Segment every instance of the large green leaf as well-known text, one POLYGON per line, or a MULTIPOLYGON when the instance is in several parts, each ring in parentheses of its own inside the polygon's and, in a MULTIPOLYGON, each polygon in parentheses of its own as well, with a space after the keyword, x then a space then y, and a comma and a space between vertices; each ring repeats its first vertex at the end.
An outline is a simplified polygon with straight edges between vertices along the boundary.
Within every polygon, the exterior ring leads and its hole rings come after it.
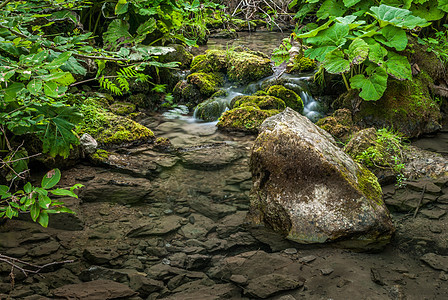
POLYGON ((389 51, 387 60, 385 63, 385 68, 387 73, 396 79, 401 80, 407 80, 405 79, 411 80, 412 78, 412 73, 410 64, 405 56, 400 55, 396 53, 392 52, 389 51))
POLYGON ((340 74, 348 72, 350 69, 350 64, 348 60, 344 58, 344 53, 340 50, 335 50, 327 53, 323 62, 323 65, 327 72, 333 74, 340 74))
POLYGON ((118 15, 126 13, 128 10, 128 4, 127 0, 119 0, 116 5, 115 8, 115 14, 118 15))
POLYGON ((360 38, 355 38, 349 46, 348 51, 349 61, 351 65, 355 65, 360 64, 367 58, 369 51, 369 46, 364 40, 360 38))
POLYGON ((131 35, 128 31, 129 29, 129 25, 126 21, 119 19, 115 19, 109 24, 108 29, 103 35, 103 41, 112 45, 116 45, 119 39, 121 44, 122 43, 133 39, 131 35))
POLYGON ((421 4, 416 4, 415 2, 411 8, 412 13, 417 16, 425 19, 428 21, 434 21, 439 20, 443 18, 445 14, 443 10, 437 7, 436 3, 436 0, 432 0, 421 4))
POLYGON ((334 20, 330 20, 328 21, 322 25, 316 28, 315 29, 308 32, 297 35, 298 38, 308 38, 316 36, 319 32, 326 29, 330 26, 333 21, 334 20))
POLYGON ((42 80, 38 79, 32 79, 27 85, 27 90, 33 95, 37 95, 41 92, 43 85, 43 84, 42 80))
POLYGON ((48 82, 44 82, 44 93, 49 97, 56 98, 59 96, 58 91, 58 85, 54 82, 50 81, 48 82))
POLYGON ((157 28, 156 21, 154 18, 150 18, 150 19, 146 21, 137 28, 137 34, 141 35, 145 35, 151 33, 157 28))
POLYGON ((399 7, 404 9, 408 9, 410 8, 413 1, 414 0, 381 0, 380 3, 381 4, 387 5, 395 7, 399 7))
POLYGON ((343 0, 344 5, 348 8, 351 7, 356 4, 360 2, 362 0, 343 0))
POLYGON ((315 59, 321 62, 325 59, 326 54, 338 48, 335 46, 325 46, 319 47, 315 46, 317 47, 309 48, 305 49, 304 53, 305 55, 306 56, 312 59, 315 59))
POLYGON ((437 7, 445 12, 448 12, 448 0, 438 0, 438 5, 437 7))
POLYGON ((380 27, 384 27, 389 24, 393 24, 395 26, 408 29, 412 29, 418 26, 421 27, 427 26, 430 24, 426 20, 416 16, 412 15, 411 11, 407 10, 382 4, 379 6, 375 6, 370 9, 373 13, 368 13, 378 20, 380 24, 380 27))
POLYGON ((23 83, 19 83, 15 82, 5 89, 3 89, 4 97, 3 101, 4 100, 6 102, 14 101, 17 95, 21 90, 25 88, 24 84, 23 83))
POLYGON ((340 17, 344 15, 348 8, 346 7, 345 6, 342 0, 325 0, 320 7, 320 9, 316 12, 316 16, 320 19, 325 19, 329 17, 340 17))
POLYGON ((359 89, 361 90, 360 94, 359 94, 361 98, 367 101, 375 101, 381 98, 385 91, 387 86, 387 78, 388 76, 386 72, 382 67, 374 66, 370 65, 366 70, 368 75, 367 77, 361 74, 354 76, 350 79, 350 84, 352 88, 359 89))
POLYGON ((408 39, 405 31, 401 28, 396 27, 392 25, 388 25, 381 30, 382 35, 379 35, 375 36, 375 39, 385 45, 389 47, 395 48, 398 51, 403 51, 406 47, 408 43, 408 39))
POLYGON ((59 55, 49 63, 43 66, 47 69, 56 69, 60 67, 71 57, 72 53, 71 51, 66 51, 68 52, 60 53, 59 54, 59 55))
POLYGON ((372 43, 374 44, 369 44, 369 55, 368 57, 370 61, 378 65, 380 65, 384 63, 384 58, 388 53, 388 52, 384 47, 377 43, 372 43))

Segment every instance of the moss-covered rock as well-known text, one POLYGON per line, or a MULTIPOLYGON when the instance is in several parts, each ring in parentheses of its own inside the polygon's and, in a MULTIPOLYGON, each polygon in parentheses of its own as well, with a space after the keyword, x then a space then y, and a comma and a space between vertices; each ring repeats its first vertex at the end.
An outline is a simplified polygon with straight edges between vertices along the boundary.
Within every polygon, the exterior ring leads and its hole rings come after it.
POLYGON ((296 55, 292 61, 292 62, 288 63, 287 68, 287 73, 302 72, 310 71, 314 70, 317 66, 317 64, 315 60, 304 56, 296 55))
POLYGON ((218 119, 221 115, 223 111, 227 108, 227 104, 220 99, 218 98, 211 98, 199 104, 198 104, 195 110, 195 117, 208 122, 214 121, 218 119))
POLYGON ((316 125, 330 133, 332 136, 343 143, 347 141, 351 135, 353 133, 359 130, 359 127, 355 126, 353 122, 352 115, 351 111, 347 109, 338 109, 330 116, 321 119, 316 122, 316 125))
POLYGON ((171 44, 167 46, 175 49, 174 53, 173 51, 167 54, 160 57, 160 61, 164 63, 171 62, 179 62, 179 66, 181 69, 185 69, 189 68, 193 58, 193 56, 183 45, 179 44, 171 44))
POLYGON ((272 110, 270 109, 280 110, 280 111, 286 108, 285 102, 281 99, 276 97, 270 96, 237 96, 234 102, 232 107, 235 108, 245 106, 252 106, 257 107, 263 110, 272 110))
POLYGON ((217 92, 218 88, 223 85, 224 81, 224 77, 222 73, 210 73, 199 72, 191 74, 187 77, 187 82, 196 86, 199 90, 201 94, 207 97, 212 95, 213 93, 217 92))
POLYGON ((116 102, 109 106, 110 111, 118 115, 123 115, 121 116, 128 115, 131 113, 135 112, 136 108, 135 104, 126 102, 116 102))
POLYGON ((217 72, 227 73, 229 80, 244 83, 255 81, 273 74, 270 58, 259 52, 247 51, 241 48, 234 48, 236 49, 224 50, 209 50, 203 55, 196 56, 193 60, 191 66, 191 71, 204 73, 217 72))
POLYGON ((408 147, 403 144, 403 138, 398 134, 386 129, 375 130, 374 128, 368 128, 360 131, 353 135, 353 136, 344 148, 344 151, 350 155, 353 159, 362 164, 374 173, 380 182, 385 184, 392 183, 396 180, 400 180, 402 176, 401 175, 407 161, 406 148, 408 147))
POLYGON ((106 162, 111 154, 111 153, 105 150, 101 149, 97 149, 96 152, 90 155, 89 156, 93 163, 97 164, 101 164, 106 162))
POLYGON ((78 134, 89 133, 101 145, 114 146, 121 145, 125 145, 142 142, 150 141, 154 139, 154 135, 152 131, 144 126, 128 118, 116 115, 106 110, 95 102, 95 99, 90 99, 80 106, 80 109, 84 116, 83 120, 76 130, 78 134))
POLYGON ((238 107, 228 111, 224 112, 220 118, 217 125, 219 130, 228 131, 240 131, 248 133, 257 133, 259 127, 263 121, 267 118, 279 113, 281 111, 275 109, 269 110, 262 110, 257 107, 251 106, 244 106, 242 107, 238 107))
POLYGON ((295 92, 280 85, 275 85, 268 88, 267 93, 268 95, 276 97, 281 99, 285 102, 286 106, 291 108, 295 110, 300 113, 303 112, 304 105, 302 100, 299 95, 295 92))
POLYGON ((399 81, 392 79, 388 80, 388 86, 382 98, 377 101, 363 101, 355 90, 351 90, 340 97, 335 103, 336 106, 350 109, 351 110, 355 109, 353 119, 355 123, 363 128, 374 127, 378 129, 383 128, 392 128, 409 138, 418 136, 425 133, 431 133, 441 128, 441 113, 438 103, 431 96, 429 87, 432 83, 432 79, 425 72, 421 72, 411 80, 399 81))

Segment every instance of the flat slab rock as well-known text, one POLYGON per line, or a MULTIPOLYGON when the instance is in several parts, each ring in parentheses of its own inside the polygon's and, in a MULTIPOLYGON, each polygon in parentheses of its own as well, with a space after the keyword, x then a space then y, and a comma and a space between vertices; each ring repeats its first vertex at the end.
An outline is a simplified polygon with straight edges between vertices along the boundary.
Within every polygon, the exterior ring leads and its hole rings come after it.
POLYGON ((243 157, 243 152, 237 148, 227 144, 224 143, 220 144, 215 144, 198 147, 187 149, 183 152, 182 157, 182 162, 185 167, 190 169, 205 170, 213 170, 220 169, 243 157))
POLYGON ((54 299, 62 299, 79 300, 83 299, 96 300, 121 299, 127 299, 138 294, 132 290, 126 285, 109 280, 96 280, 92 281, 83 283, 66 285, 59 288, 53 291, 54 299))
POLYGON ((336 146, 332 137, 299 113, 287 108, 283 112, 265 120, 261 126, 259 134, 253 146, 250 161, 250 166, 254 181, 250 209, 250 217, 254 224, 265 223, 289 239, 301 243, 322 243, 337 240, 351 240, 351 244, 346 247, 365 249, 380 247, 389 241, 394 229, 389 213, 381 198, 381 189, 375 176, 369 171, 362 167, 336 146))
POLYGON ((181 217, 172 215, 172 216, 163 217, 159 219, 156 219, 147 224, 138 227, 130 231, 127 235, 129 237, 135 238, 149 236, 162 236, 169 233, 173 232, 181 227, 180 222, 184 219, 181 217))
POLYGON ((434 269, 443 271, 448 272, 448 256, 443 256, 432 253, 428 253, 424 255, 423 255, 420 259, 426 263, 434 269))

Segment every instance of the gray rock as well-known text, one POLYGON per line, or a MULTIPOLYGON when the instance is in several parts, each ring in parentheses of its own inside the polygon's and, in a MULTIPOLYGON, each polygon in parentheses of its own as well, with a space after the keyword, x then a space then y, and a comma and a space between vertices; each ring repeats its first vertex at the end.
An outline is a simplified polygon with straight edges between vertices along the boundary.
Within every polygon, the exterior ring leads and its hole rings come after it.
POLYGON ((434 269, 443 271, 448 272, 448 256, 443 256, 432 253, 428 253, 424 255, 423 255, 420 259, 426 263, 434 269))
POLYGON ((118 257, 119 255, 117 252, 111 249, 98 247, 89 247, 85 249, 84 248, 83 254, 84 258, 86 258, 90 263, 100 265, 105 264, 114 259, 118 257))
POLYGON ((199 238, 204 237, 212 230, 216 227, 216 223, 215 223, 210 219, 204 216, 197 214, 193 214, 189 217, 193 220, 194 220, 194 224, 191 223, 191 222, 184 226, 183 226, 179 232, 181 234, 186 238, 191 239, 195 239, 199 238))
POLYGON ((98 146, 98 144, 96 140, 90 135, 88 133, 84 133, 80 138, 79 141, 84 153, 88 154, 92 154, 97 151, 96 150, 98 146))
POLYGON ((205 216, 214 220, 215 221, 236 212, 236 207, 224 204, 214 202, 212 199, 204 196, 199 196, 197 197, 189 198, 188 203, 191 208, 205 216))
POLYGON ((173 291, 176 293, 163 299, 170 300, 195 300, 199 299, 204 300, 236 299, 242 299, 240 289, 229 283, 227 284, 213 284, 213 282, 199 280, 187 283, 180 286, 173 291))
POLYGON ((299 260, 300 263, 309 263, 315 260, 317 257, 313 255, 308 255, 310 256, 301 257, 299 260))
POLYGON ((58 298, 69 299, 80 299, 99 300, 103 300, 125 298, 129 298, 136 295, 137 293, 124 284, 119 283, 109 280, 97 280, 88 282, 76 284, 66 285, 56 289, 53 291, 53 295, 58 298))
POLYGON ((49 255, 55 252, 60 248, 60 244, 58 242, 54 241, 50 241, 50 242, 37 246, 33 248, 28 251, 28 255, 32 256, 33 257, 38 257, 42 256, 49 255))
POLYGON ((52 228, 70 231, 76 231, 83 230, 84 226, 84 222, 80 208, 80 199, 72 198, 62 198, 57 201, 63 202, 65 206, 74 211, 74 214, 66 213, 52 214, 50 218, 49 217, 49 222, 48 226, 52 228))
POLYGON ((136 273, 129 276, 129 285, 131 289, 139 293, 140 296, 145 297, 149 296, 152 293, 162 290, 164 286, 163 282, 151 279, 151 278, 146 277, 146 273, 145 275, 138 273, 136 273))
POLYGON ((195 255, 190 255, 187 257, 185 265, 187 270, 198 270, 207 268, 211 260, 210 256, 198 254, 193 254, 195 255))
POLYGON ((299 280, 291 276, 284 274, 267 274, 269 275, 264 275, 251 280, 249 282, 246 288, 246 292, 254 296, 265 299, 281 291, 291 290, 303 286, 305 280, 299 280))
POLYGON ((170 215, 171 216, 166 216, 159 219, 155 219, 150 223, 136 228, 130 231, 127 235, 129 237, 136 238, 140 237, 153 236, 162 236, 172 232, 180 228, 181 226, 180 221, 184 219, 178 216, 170 215))
POLYGON ((424 209, 420 210, 420 213, 426 217, 430 219, 439 219, 446 214, 446 210, 442 209, 432 208, 434 209, 424 209))
POLYGON ((108 172, 109 173, 99 173, 91 180, 83 184, 85 185, 80 194, 80 199, 86 202, 94 202, 98 201, 103 202, 111 202, 123 204, 130 204, 140 202, 147 198, 152 190, 150 181, 146 179, 133 177, 128 175, 108 172))
POLYGON ((355 162, 337 147, 332 137, 299 113, 287 108, 281 113, 265 120, 260 129, 260 133, 252 149, 250 165, 254 180, 254 186, 251 200, 250 217, 254 224, 266 223, 275 230, 293 241, 306 244, 311 243, 321 243, 343 239, 352 241, 349 247, 367 249, 384 246, 390 239, 394 229, 389 213, 382 200, 381 189, 375 177, 372 173, 355 162))
POLYGON ((243 156, 243 153, 235 147, 222 143, 218 144, 214 144, 207 146, 198 147, 189 149, 183 153, 182 158, 182 162, 185 167, 190 169, 205 170, 215 170, 220 169, 226 166, 239 159, 243 156))
POLYGON ((129 280, 128 275, 132 273, 136 273, 137 271, 129 269, 109 269, 104 267, 98 266, 92 266, 87 269, 83 270, 79 276, 80 279, 85 282, 90 281, 101 279, 110 280, 121 283, 127 284, 129 280))

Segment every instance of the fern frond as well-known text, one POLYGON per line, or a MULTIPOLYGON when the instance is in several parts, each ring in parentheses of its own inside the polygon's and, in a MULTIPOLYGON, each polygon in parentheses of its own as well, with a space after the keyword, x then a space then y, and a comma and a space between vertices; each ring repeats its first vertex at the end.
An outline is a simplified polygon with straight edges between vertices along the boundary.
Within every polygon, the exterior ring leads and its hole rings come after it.
POLYGON ((130 90, 130 87, 128 79, 129 79, 126 75, 122 75, 124 74, 120 72, 116 72, 118 73, 117 80, 119 84, 121 90, 123 91, 123 90, 127 92, 130 90))
POLYGON ((117 95, 122 95, 122 90, 114 83, 109 80, 109 79, 103 76, 101 77, 100 77, 98 81, 99 81, 101 87, 104 89, 108 90, 117 95))

